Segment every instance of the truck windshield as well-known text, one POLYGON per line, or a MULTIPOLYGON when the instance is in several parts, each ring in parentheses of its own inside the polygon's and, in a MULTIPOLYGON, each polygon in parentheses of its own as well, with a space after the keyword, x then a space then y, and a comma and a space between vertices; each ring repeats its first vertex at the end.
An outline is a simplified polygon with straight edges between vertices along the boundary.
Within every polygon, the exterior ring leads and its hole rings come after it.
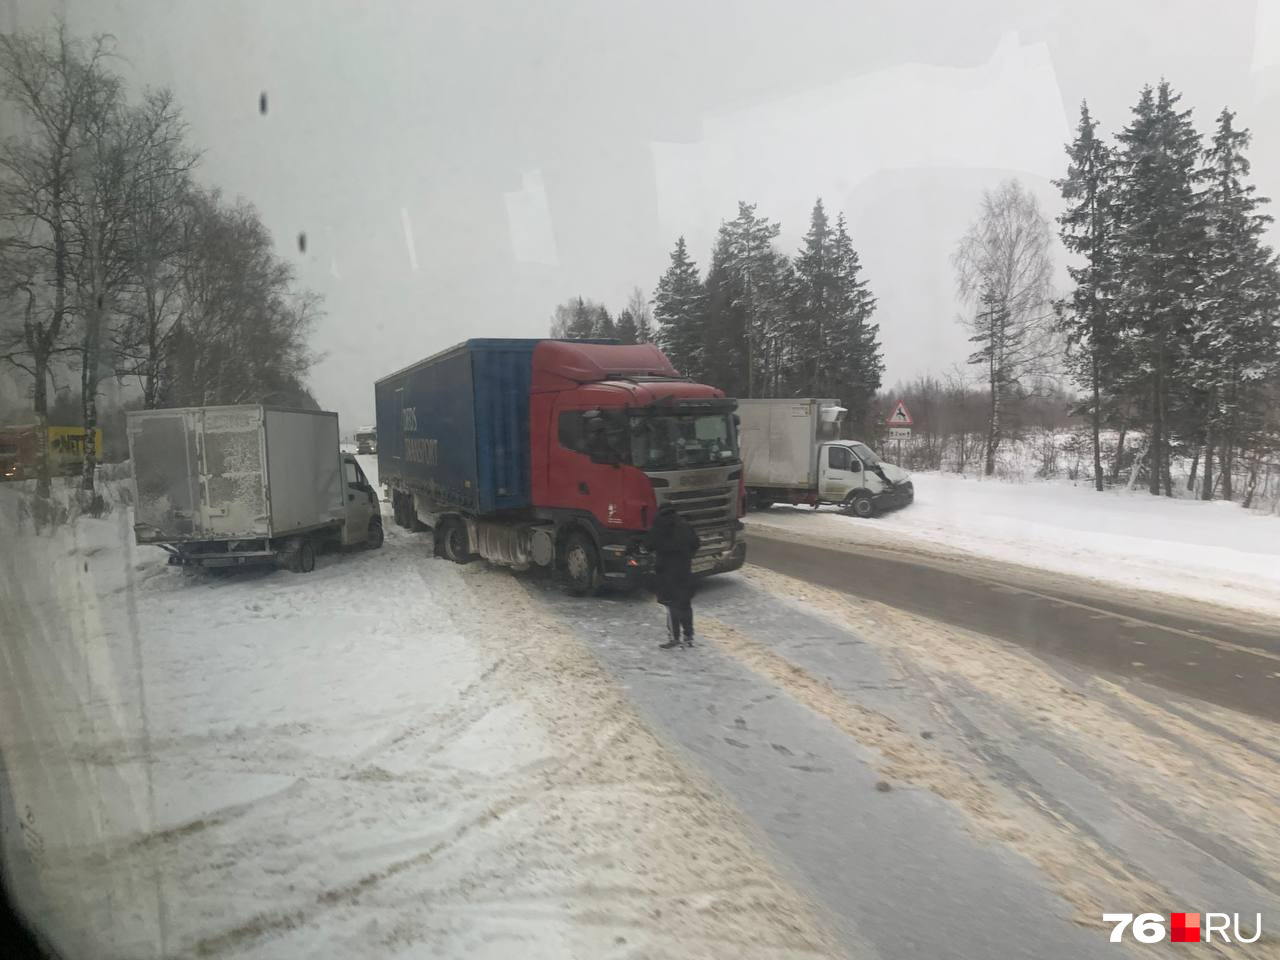
POLYGON ((877 454, 864 444, 855 442, 855 443, 848 444, 855 454, 865 463, 873 465, 879 464, 881 461, 877 454))
POLYGON ((732 417, 724 414, 702 414, 704 415, 637 416, 631 417, 631 459, 633 464, 643 470, 659 471, 729 463, 738 459, 737 439, 732 417))

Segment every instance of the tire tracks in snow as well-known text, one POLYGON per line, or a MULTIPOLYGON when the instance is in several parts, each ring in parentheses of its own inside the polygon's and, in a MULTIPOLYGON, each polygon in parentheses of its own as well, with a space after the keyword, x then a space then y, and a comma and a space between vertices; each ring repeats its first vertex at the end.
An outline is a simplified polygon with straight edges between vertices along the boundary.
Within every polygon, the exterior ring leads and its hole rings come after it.
MULTIPOLYGON (((964 750, 960 756, 933 740, 926 744, 902 729, 892 718, 857 701, 744 630, 703 614, 702 633, 730 655, 826 719, 857 742, 879 752, 879 767, 890 777, 929 790, 963 810, 976 832, 1030 857, 1075 908, 1077 923, 1096 926, 1103 910, 1117 903, 1179 903, 1179 879, 1149 868, 1095 829, 1091 822, 1038 777, 968 716, 977 702, 999 710, 999 728, 1032 730, 1044 747, 1156 837, 1171 845, 1193 843, 1238 890, 1250 891, 1265 904, 1277 888, 1277 824, 1266 813, 1280 807, 1280 775, 1255 748, 1255 740, 1272 741, 1271 725, 1205 704, 1220 722, 1200 722, 1186 710, 1169 711, 1108 681, 1085 678, 1087 694, 1063 685, 1050 666, 1005 644, 776 574, 748 568, 747 578, 787 604, 802 596, 805 607, 843 628, 875 619, 876 630, 858 629, 904 672, 912 689, 921 691, 964 750), (1162 777, 1148 784, 1134 769, 1145 762, 1161 767, 1162 777), (1217 778, 1203 778, 1203 757, 1212 757, 1217 778), (1254 740, 1235 734, 1230 725, 1251 730, 1254 740), (1211 824, 1202 825, 1205 811, 1217 815, 1211 824), (1083 742, 1078 746, 1063 738, 1070 732, 1083 742)), ((1275 947, 1259 943, 1250 955, 1270 956, 1275 947)))

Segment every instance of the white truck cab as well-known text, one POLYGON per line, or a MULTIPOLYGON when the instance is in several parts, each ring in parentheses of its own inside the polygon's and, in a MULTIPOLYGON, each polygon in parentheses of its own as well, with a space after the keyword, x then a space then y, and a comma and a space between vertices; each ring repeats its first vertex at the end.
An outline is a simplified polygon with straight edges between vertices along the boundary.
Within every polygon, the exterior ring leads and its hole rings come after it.
POLYGON ((381 547, 383 534, 380 517, 380 507, 377 493, 353 455, 349 453, 342 453, 342 464, 345 499, 345 522, 342 529, 342 546, 353 546, 363 544, 372 547, 381 547))
POLYGON ((913 484, 906 470, 882 460, 869 447, 858 441, 825 442, 820 448, 818 502, 844 505, 857 516, 867 517, 882 509, 911 504, 914 498, 913 484))

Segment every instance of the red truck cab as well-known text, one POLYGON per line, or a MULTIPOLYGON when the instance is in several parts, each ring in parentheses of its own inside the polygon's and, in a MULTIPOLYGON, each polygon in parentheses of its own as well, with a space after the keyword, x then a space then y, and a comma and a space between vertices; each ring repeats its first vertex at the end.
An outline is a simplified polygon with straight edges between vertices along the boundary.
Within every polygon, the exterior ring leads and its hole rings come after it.
POLYGON ((545 341, 534 348, 530 404, 531 494, 539 515, 562 526, 572 521, 588 527, 599 551, 604 580, 625 580, 644 572, 649 564, 641 543, 660 506, 673 503, 698 532, 703 544, 695 561, 695 572, 708 574, 739 568, 745 559, 745 545, 740 538, 743 485, 733 401, 716 388, 684 380, 654 345, 621 345, 545 341))

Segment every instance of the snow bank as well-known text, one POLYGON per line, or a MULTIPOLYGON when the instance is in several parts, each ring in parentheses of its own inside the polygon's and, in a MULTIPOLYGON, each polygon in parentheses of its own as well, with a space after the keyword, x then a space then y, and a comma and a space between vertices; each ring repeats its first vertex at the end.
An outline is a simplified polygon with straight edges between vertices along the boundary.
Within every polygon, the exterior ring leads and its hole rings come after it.
POLYGON ((167 566, 159 549, 134 546, 127 504, 103 518, 80 517, 37 536, 17 529, 21 492, 0 490, 0 605, 6 612, 0 696, 4 860, 20 902, 65 956, 400 957, 814 956, 834 953, 805 900, 779 880, 729 807, 656 740, 594 658, 509 575, 432 560, 425 537, 402 535, 390 524, 384 550, 322 556, 315 573, 192 574, 167 566))
POLYGON ((952 474, 914 473, 916 500, 911 507, 866 521, 841 515, 833 509, 779 508, 748 516, 749 525, 849 544, 905 545, 917 550, 968 554, 1280 616, 1280 517, 1261 515, 1222 501, 1173 500, 1116 489, 1099 494, 1085 482, 1012 483, 958 477, 952 474))

